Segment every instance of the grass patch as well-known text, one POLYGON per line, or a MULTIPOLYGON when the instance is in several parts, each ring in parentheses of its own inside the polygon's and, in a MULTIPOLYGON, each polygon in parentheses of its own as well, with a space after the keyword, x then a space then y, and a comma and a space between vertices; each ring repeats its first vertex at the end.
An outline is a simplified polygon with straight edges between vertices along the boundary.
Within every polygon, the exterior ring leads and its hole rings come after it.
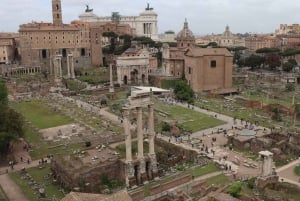
POLYGON ((179 122, 179 126, 184 129, 193 132, 217 126, 224 124, 225 122, 222 121, 205 114, 197 112, 197 111, 179 106, 173 105, 168 105, 161 102, 159 102, 155 105, 157 110, 158 109, 161 111, 168 113, 170 115, 166 118, 170 118, 179 122))
POLYGON ((32 122, 33 125, 40 129, 55 127, 72 123, 73 121, 69 118, 57 113, 57 112, 50 110, 42 101, 34 100, 33 101, 25 102, 18 103, 14 105, 14 108, 25 117, 28 121, 32 122))
MULTIPOLYGON (((50 179, 45 179, 44 176, 47 176, 48 173, 50 173, 50 167, 48 164, 47 166, 41 169, 35 167, 27 170, 28 174, 31 175, 35 182, 36 182, 42 186, 45 190, 46 195, 47 199, 55 197, 58 200, 63 199, 64 195, 60 190, 59 186, 52 184, 52 180, 50 179)), ((21 178, 20 172, 9 173, 10 176, 14 181, 22 190, 29 200, 34 201, 39 201, 38 195, 37 192, 30 187, 27 181, 21 178)))
POLYGON ((30 156, 31 156, 33 160, 36 160, 46 156, 47 155, 65 155, 73 153, 73 151, 77 150, 81 150, 86 148, 84 143, 79 143, 65 144, 61 142, 53 143, 42 142, 33 146, 34 150, 30 152, 30 156))
POLYGON ((8 201, 8 199, 4 191, 0 185, 0 201, 8 201))
POLYGON ((228 177, 223 174, 219 175, 218 175, 207 179, 206 182, 209 185, 217 185, 226 186, 224 185, 228 184, 229 180, 228 177))
POLYGON ((294 169, 294 173, 298 176, 300 176, 300 165, 297 165, 294 169))
POLYGON ((205 166, 201 167, 197 167, 189 171, 190 174, 195 177, 203 176, 204 175, 215 172, 220 171, 219 167, 215 166, 217 165, 213 163, 210 163, 205 166))

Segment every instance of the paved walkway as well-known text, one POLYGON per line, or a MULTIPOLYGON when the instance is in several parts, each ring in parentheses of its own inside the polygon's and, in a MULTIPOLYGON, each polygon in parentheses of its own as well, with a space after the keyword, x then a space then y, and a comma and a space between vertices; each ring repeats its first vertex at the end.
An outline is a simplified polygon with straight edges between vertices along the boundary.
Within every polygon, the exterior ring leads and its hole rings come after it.
POLYGON ((9 175, 7 174, 2 174, 4 175, 0 175, 0 185, 1 185, 9 200, 10 201, 29 201, 26 197, 25 195, 19 187, 20 186, 16 185, 14 181, 10 179, 9 175))
POLYGON ((282 181, 294 184, 300 187, 300 182, 299 184, 300 178, 300 177, 295 174, 294 171, 294 167, 298 165, 300 165, 300 159, 293 161, 290 163, 286 165, 276 169, 276 171, 279 176, 279 181, 282 181))

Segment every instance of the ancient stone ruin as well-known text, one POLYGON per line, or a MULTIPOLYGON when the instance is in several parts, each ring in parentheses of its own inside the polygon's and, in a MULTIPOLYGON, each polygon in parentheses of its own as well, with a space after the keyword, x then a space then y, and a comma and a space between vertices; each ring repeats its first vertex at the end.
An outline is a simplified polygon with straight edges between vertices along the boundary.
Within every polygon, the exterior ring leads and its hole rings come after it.
POLYGON ((126 166, 125 171, 126 185, 131 188, 132 186, 146 183, 150 180, 156 178, 158 175, 156 155, 154 149, 154 140, 155 136, 154 125, 154 111, 152 99, 152 91, 148 92, 142 90, 138 91, 132 91, 131 95, 128 99, 128 104, 125 105, 123 109, 124 117, 123 124, 125 133, 126 155, 126 161, 125 159, 126 166), (137 128, 138 148, 137 159, 133 161, 132 154, 132 144, 129 119, 128 117, 131 110, 137 110, 137 128), (148 121, 148 129, 149 151, 148 156, 144 156, 143 143, 144 140, 142 122, 142 107, 148 107, 149 118, 148 121))

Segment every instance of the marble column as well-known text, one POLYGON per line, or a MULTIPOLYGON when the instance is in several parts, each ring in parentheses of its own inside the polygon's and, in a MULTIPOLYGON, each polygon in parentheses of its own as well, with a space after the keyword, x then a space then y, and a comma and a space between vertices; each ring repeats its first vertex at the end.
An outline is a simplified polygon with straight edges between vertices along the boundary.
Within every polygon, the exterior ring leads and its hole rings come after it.
POLYGON ((112 68, 112 64, 110 64, 110 83, 109 92, 112 93, 114 92, 113 77, 113 72, 112 74, 113 69, 112 68))
POLYGON ((143 135, 142 124, 143 126, 142 117, 142 108, 140 107, 135 108, 137 109, 137 130, 138 146, 138 159, 143 158, 143 135))
POLYGON ((148 105, 149 117, 148 121, 149 133, 149 138, 148 136, 149 142, 149 155, 151 166, 150 170, 148 174, 152 179, 156 179, 158 178, 158 174, 157 161, 154 146, 155 142, 155 138, 154 121, 154 104, 152 103, 148 105))
POLYGON ((129 116, 129 109, 127 108, 123 108, 123 114, 124 112, 123 119, 123 125, 125 133, 125 137, 126 151, 126 161, 132 161, 132 146, 130 129, 129 116))
POLYGON ((132 145, 130 129, 129 114, 130 112, 128 108, 123 108, 123 125, 125 133, 125 139, 126 151, 125 170, 125 182, 127 187, 131 187, 136 184, 135 178, 134 175, 134 167, 132 161, 132 145))
POLYGON ((152 103, 148 105, 149 114, 148 121, 149 137, 149 154, 155 154, 154 147, 154 140, 155 136, 154 125, 154 112, 153 103, 152 103))
POLYGON ((67 59, 67 66, 68 74, 68 78, 72 78, 73 79, 75 78, 74 65, 74 61, 73 54, 68 54, 67 59))

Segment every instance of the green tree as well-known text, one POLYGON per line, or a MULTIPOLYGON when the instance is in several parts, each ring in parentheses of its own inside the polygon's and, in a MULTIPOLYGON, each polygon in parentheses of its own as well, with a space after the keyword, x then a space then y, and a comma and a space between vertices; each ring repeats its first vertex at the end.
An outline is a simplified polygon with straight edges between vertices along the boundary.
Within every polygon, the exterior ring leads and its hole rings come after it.
POLYGON ((264 47, 266 48, 261 48, 256 50, 256 53, 271 53, 278 52, 279 54, 280 50, 281 49, 275 48, 270 48, 264 47))
POLYGON ((176 98, 183 101, 187 101, 189 103, 193 103, 194 92, 193 91, 189 85, 187 84, 186 80, 181 80, 175 84, 174 91, 176 98))
POLYGON ((0 79, 0 155, 4 155, 8 152, 9 148, 9 143, 14 140, 17 140, 18 138, 23 136, 23 119, 21 115, 12 109, 8 107, 8 93, 6 85, 4 81, 0 79))
POLYGON ((253 69, 258 68, 263 64, 265 60, 264 57, 263 57, 256 55, 253 54, 251 55, 245 59, 245 66, 248 66, 252 68, 253 69))
POLYGON ((283 53, 281 53, 281 56, 293 56, 297 54, 300 54, 300 50, 292 48, 287 48, 289 49, 285 49, 283 53))
POLYGON ((292 83, 287 83, 285 86, 286 91, 290 91, 288 92, 292 91, 295 91, 295 85, 292 83))
POLYGON ((8 91, 4 80, 0 79, 0 104, 7 105, 8 103, 8 91))
POLYGON ((282 70, 286 72, 288 72, 292 71, 292 70, 294 67, 295 66, 291 63, 287 62, 282 65, 282 70))
POLYGON ((1 105, 0 103, 0 155, 4 155, 8 152, 9 148, 9 146, 8 146, 10 142, 16 140, 21 137, 23 136, 23 119, 21 115, 6 105, 1 105))
POLYGON ((241 195, 241 184, 240 182, 236 182, 228 189, 227 193, 228 193, 232 196, 237 198, 238 197, 241 195))

